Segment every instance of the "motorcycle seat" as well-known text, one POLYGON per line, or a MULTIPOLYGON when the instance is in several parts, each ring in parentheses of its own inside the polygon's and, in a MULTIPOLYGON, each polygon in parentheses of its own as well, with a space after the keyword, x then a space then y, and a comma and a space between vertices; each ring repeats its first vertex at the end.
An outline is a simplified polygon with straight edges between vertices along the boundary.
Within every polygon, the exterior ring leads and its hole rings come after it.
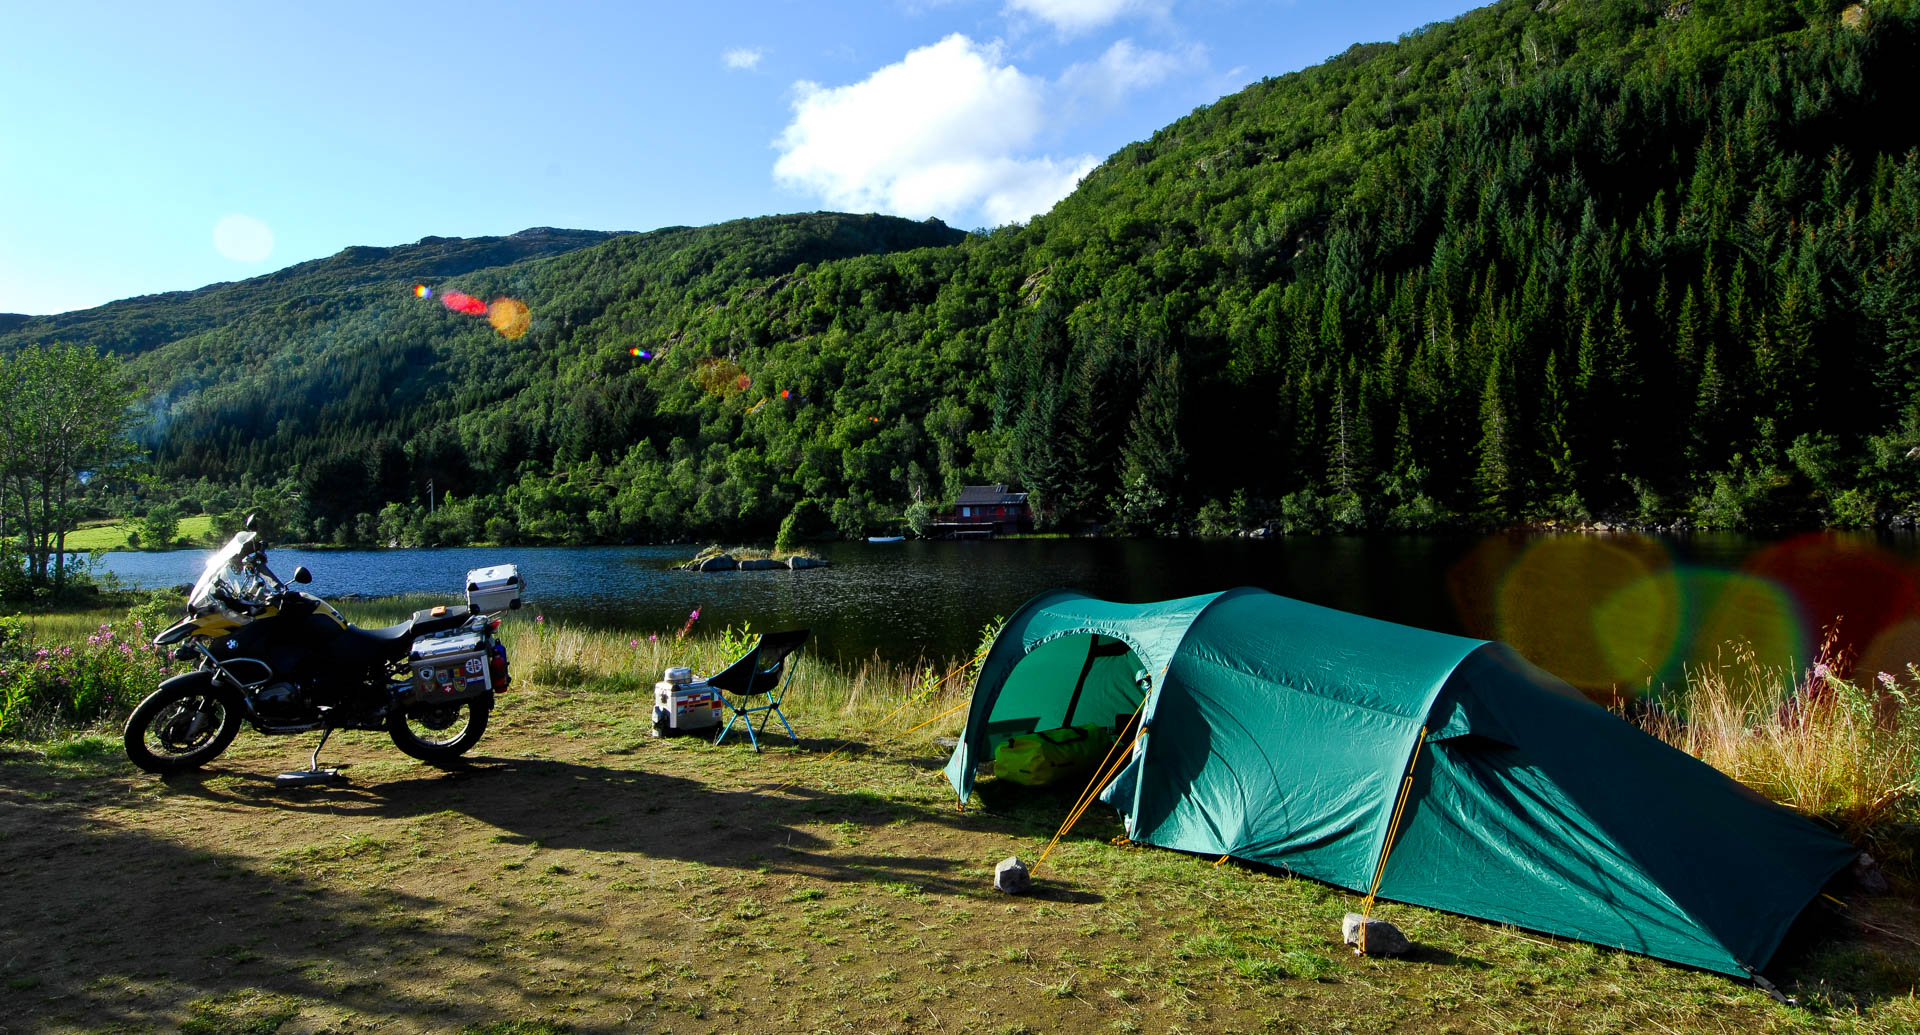
POLYGON ((370 629, 348 625, 334 648, 343 660, 356 664, 395 659, 404 655, 413 637, 456 629, 466 622, 471 610, 463 605, 419 611, 412 618, 393 625, 370 629))
POLYGON ((385 644, 408 640, 414 632, 413 622, 409 620, 394 625, 372 629, 367 629, 356 626, 348 626, 348 632, 363 640, 374 641, 385 644))
POLYGON ((457 629, 467 621, 471 613, 470 607, 463 605, 456 605, 417 611, 409 623, 402 623, 414 635, 427 635, 457 629))

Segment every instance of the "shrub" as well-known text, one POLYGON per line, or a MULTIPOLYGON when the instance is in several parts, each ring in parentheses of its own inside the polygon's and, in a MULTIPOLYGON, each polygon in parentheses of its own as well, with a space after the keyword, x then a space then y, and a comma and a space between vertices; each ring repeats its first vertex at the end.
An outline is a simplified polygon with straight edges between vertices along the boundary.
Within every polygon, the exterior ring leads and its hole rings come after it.
POLYGON ((81 645, 40 645, 27 638, 23 618, 0 619, 0 738, 44 737, 62 729, 91 726, 123 715, 171 671, 171 663, 164 651, 151 646, 132 620, 124 622, 121 634, 105 622, 81 645))
POLYGON ((809 498, 797 501, 779 528, 775 544, 776 551, 785 551, 793 549, 803 540, 818 535, 823 519, 818 504, 809 498))

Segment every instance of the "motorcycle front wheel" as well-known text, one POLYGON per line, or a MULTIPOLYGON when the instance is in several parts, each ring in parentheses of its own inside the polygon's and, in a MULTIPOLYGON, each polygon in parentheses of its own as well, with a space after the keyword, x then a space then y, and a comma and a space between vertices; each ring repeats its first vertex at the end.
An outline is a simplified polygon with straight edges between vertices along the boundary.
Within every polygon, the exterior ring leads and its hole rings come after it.
POLYGON ((123 739, 128 760, 147 772, 166 775, 200 767, 222 753, 238 733, 242 720, 239 708, 231 698, 215 689, 210 676, 162 686, 138 705, 128 720, 123 739))
POLYGON ((488 695, 448 704, 398 706, 388 716, 388 729, 391 739, 400 750, 411 757, 435 766, 452 766, 484 736, 494 696, 488 695))

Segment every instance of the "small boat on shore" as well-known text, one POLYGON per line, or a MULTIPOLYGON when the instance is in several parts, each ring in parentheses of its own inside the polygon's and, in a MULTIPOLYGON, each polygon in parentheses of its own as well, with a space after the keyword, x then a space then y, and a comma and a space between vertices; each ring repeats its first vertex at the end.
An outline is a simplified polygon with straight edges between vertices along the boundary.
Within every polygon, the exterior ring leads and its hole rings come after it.
POLYGON ((906 537, 902 536, 871 536, 866 539, 871 543, 891 543, 904 541, 906 537))

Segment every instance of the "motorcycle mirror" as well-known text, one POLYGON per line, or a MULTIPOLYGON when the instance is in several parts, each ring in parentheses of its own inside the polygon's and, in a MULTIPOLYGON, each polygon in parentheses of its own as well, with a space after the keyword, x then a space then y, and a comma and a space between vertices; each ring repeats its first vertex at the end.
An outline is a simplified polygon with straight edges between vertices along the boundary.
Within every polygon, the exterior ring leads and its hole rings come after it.
POLYGON ((292 581, 297 584, 309 584, 312 580, 312 573, 304 566, 300 566, 295 569, 292 577, 292 581))
POLYGON ((243 527, 247 530, 253 530, 256 528, 258 515, 257 513, 249 513, 245 519, 243 527))

